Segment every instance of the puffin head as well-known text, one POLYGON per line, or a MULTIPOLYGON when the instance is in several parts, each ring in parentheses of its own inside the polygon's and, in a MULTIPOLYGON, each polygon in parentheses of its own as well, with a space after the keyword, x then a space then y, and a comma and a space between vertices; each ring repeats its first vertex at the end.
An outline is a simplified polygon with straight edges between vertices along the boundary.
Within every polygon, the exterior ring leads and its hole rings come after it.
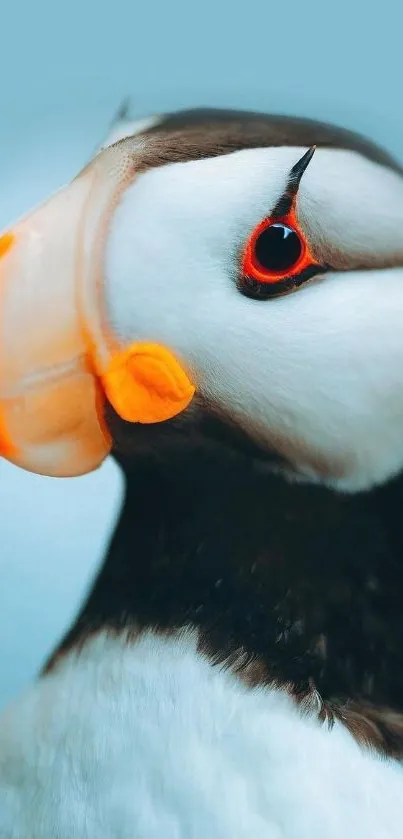
POLYGON ((342 491, 362 491, 388 480, 403 468, 403 181, 401 169, 386 154, 354 135, 310 121, 247 114, 200 112, 157 119, 134 136, 125 136, 103 149, 71 184, 0 239, 3 331, 0 377, 3 454, 24 467, 49 474, 79 474, 101 463, 115 439, 123 446, 135 439, 141 424, 149 433, 193 435, 195 427, 207 436, 220 434, 229 446, 246 445, 257 459, 295 479, 323 482, 342 491))

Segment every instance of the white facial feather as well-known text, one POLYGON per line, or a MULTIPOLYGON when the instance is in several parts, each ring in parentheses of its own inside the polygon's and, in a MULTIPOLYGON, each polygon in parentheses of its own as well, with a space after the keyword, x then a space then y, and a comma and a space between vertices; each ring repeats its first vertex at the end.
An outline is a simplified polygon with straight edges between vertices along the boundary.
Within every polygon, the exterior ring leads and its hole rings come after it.
POLYGON ((102 634, 85 646, 81 654, 69 654, 54 673, 31 686, 0 719, 0 837, 8 839, 183 839, 341 839, 402 839, 401 808, 403 793, 403 768, 396 762, 384 760, 361 749, 338 721, 332 730, 310 718, 303 717, 284 694, 267 689, 247 689, 232 675, 213 666, 197 653, 195 637, 184 635, 170 640, 147 634, 132 646, 124 637, 110 638, 102 634))
POLYGON ((345 490, 358 490, 383 481, 403 467, 403 267, 387 268, 388 264, 403 265, 403 178, 353 152, 318 149, 302 180, 297 212, 312 248, 354 269, 366 264, 367 270, 332 271, 288 297, 263 302, 246 299, 236 288, 241 249, 254 226, 272 210, 286 185, 290 169, 303 153, 299 148, 270 148, 241 151, 221 157, 165 166, 138 176, 124 195, 112 221, 106 255, 106 308, 114 329, 124 341, 147 340, 164 343, 175 352, 191 372, 197 385, 217 409, 233 418, 259 440, 283 453, 300 475, 324 481, 345 490))
POLYGON ((303 227, 319 252, 323 251, 325 258, 333 256, 332 267, 339 268, 352 267, 356 268, 403 264, 403 240, 402 233, 403 211, 403 177, 352 152, 320 149, 316 152, 301 181, 298 199, 298 214, 303 227))

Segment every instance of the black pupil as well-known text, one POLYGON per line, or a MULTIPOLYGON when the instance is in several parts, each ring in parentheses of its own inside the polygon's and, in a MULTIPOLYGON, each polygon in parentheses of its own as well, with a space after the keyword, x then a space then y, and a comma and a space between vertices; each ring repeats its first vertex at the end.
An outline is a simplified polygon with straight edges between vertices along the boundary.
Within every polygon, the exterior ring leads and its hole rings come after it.
POLYGON ((261 267, 268 271, 275 273, 281 273, 286 272, 294 267, 300 258, 302 251, 302 243, 297 233, 293 229, 282 223, 270 225, 262 231, 255 243, 255 255, 257 260, 261 267))

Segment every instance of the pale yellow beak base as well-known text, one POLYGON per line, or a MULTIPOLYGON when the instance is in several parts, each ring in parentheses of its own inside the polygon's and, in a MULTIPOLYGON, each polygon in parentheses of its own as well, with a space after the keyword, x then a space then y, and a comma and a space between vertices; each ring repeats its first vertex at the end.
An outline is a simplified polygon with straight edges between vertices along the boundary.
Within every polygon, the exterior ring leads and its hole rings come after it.
MULTIPOLYGON (((100 465, 110 450, 110 440, 102 419, 102 390, 94 374, 87 339, 87 330, 80 307, 81 285, 89 279, 83 246, 83 229, 86 225, 93 190, 99 191, 99 180, 107 185, 99 205, 100 214, 112 202, 117 179, 100 177, 100 165, 93 163, 78 178, 17 224, 0 239, 0 453, 16 464, 31 471, 53 476, 69 476, 87 473, 100 465)), ((91 228, 96 236, 97 224, 91 228)))

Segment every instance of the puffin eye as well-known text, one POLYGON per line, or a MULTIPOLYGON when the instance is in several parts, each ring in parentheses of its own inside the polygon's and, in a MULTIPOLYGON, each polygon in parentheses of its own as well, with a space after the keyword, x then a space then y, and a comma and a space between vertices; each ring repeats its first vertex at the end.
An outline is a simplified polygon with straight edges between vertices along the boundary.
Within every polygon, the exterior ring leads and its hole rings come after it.
POLYGON ((291 291, 323 269, 314 258, 310 252, 308 244, 299 228, 294 211, 281 219, 273 218, 264 219, 253 231, 246 244, 242 258, 241 273, 238 284, 241 291, 247 296, 259 299, 266 299, 291 291))
POLYGON ((303 244, 297 232, 287 225, 283 223, 273 223, 262 230, 255 242, 254 247, 254 254, 256 262, 260 270, 272 276, 286 272, 292 271, 299 262, 303 248, 303 244))

